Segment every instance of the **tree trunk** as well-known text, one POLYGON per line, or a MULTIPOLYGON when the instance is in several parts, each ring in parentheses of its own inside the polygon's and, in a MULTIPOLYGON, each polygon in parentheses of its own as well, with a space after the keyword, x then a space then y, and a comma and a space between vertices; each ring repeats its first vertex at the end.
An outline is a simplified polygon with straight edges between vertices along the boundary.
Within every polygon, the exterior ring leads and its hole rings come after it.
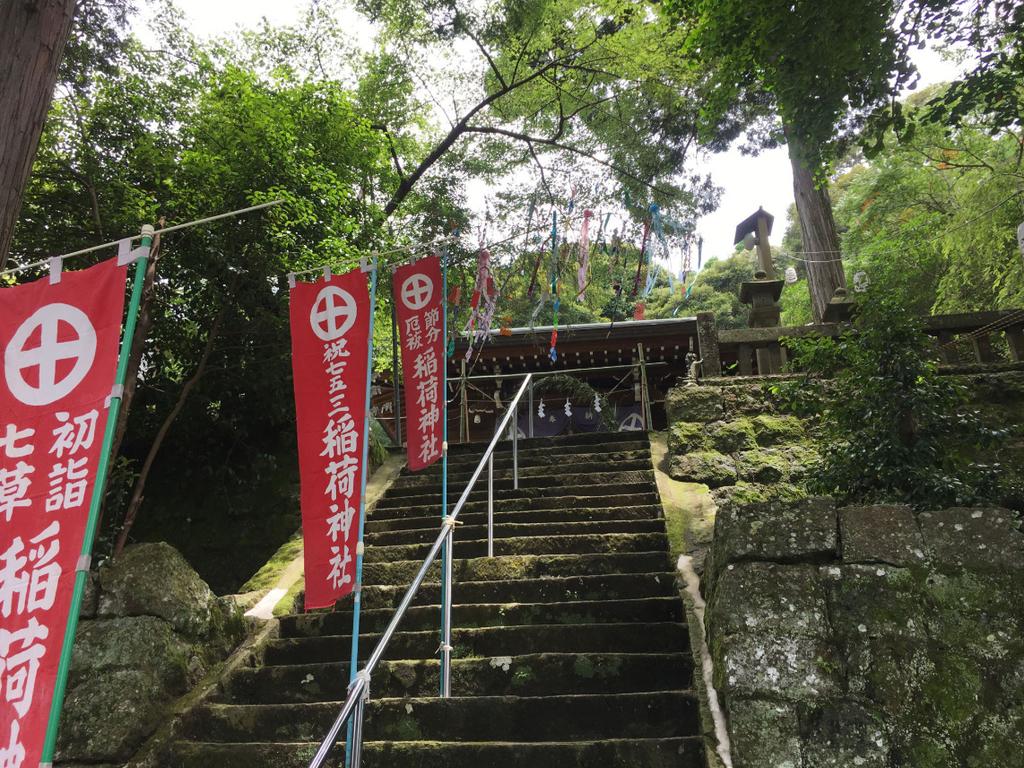
POLYGON ((126 512, 124 522, 115 544, 112 555, 115 558, 119 556, 126 545, 132 528, 144 498, 145 486, 158 454, 174 422, 182 410, 191 392, 202 378, 219 332, 221 323, 227 307, 226 302, 218 312, 210 329, 205 347, 193 375, 183 384, 175 404, 162 423, 152 443, 134 486, 126 512))
POLYGON ((812 169, 808 167, 800 140, 795 131, 787 130, 787 146, 793 172, 794 195, 801 228, 803 256, 806 260, 808 283, 814 321, 821 323, 826 308, 836 289, 845 286, 845 275, 841 260, 840 245, 830 199, 826 188, 817 184, 812 169))
POLYGON ((0 270, 4 267, 10 248, 24 193, 52 97, 59 67, 77 4, 77 0, 4 0, 0 5, 0 130, 0 270))

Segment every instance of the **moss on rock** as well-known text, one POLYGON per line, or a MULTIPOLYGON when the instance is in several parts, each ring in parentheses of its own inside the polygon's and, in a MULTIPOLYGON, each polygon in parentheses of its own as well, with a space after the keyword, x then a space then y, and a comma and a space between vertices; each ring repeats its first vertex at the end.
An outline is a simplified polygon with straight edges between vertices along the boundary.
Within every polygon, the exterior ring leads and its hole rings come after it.
POLYGON ((752 421, 749 419, 744 418, 712 425, 711 429, 710 440, 714 449, 722 453, 727 453, 731 454, 753 449, 757 447, 756 437, 752 421))
POLYGON ((771 446, 780 444, 800 442, 806 438, 806 434, 802 422, 794 416, 776 415, 762 413, 754 417, 751 421, 756 437, 757 443, 762 446, 771 446))
POLYGON ((704 484, 712 488, 728 485, 736 481, 736 466, 731 458, 720 453, 709 451, 697 451, 681 456, 676 456, 671 459, 669 471, 670 476, 679 481, 704 484))
POLYGON ((709 445, 707 428, 705 424, 694 422, 678 422, 671 425, 668 437, 668 447, 673 454, 680 455, 692 452, 708 450, 709 445))

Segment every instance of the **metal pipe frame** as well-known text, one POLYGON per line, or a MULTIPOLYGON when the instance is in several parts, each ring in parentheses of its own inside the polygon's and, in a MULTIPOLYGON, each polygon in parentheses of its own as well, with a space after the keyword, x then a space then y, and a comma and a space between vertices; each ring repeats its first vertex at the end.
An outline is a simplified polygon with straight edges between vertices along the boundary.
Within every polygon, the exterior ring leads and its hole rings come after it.
MULTIPOLYGON (((336 740, 339 733, 360 703, 364 704, 369 692, 369 681, 372 673, 381 660, 390 642, 443 546, 452 536, 458 515, 464 507, 486 463, 493 454, 502 433, 511 419, 516 405, 532 384, 532 374, 527 374, 518 392, 506 411, 496 432, 451 513, 444 523, 430 550, 365 665, 350 686, 348 695, 339 713, 310 763, 308 768, 321 768, 336 740)), ((446 594, 446 605, 441 608, 447 612, 447 630, 444 645, 450 645, 451 588, 449 584, 446 594)), ((450 666, 445 671, 446 680, 442 680, 442 690, 450 690, 450 666)), ((357 752, 362 753, 360 744, 357 752)))

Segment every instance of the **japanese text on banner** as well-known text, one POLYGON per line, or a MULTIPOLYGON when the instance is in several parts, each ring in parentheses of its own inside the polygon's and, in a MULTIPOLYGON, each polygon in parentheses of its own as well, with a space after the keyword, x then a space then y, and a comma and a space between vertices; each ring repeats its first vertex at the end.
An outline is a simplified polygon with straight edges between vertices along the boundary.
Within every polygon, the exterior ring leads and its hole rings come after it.
POLYGON ((314 283, 299 283, 291 290, 290 311, 301 491, 306 591, 305 606, 307 610, 329 606, 353 590, 355 582, 355 563, 362 484, 368 342, 370 308, 365 276, 360 270, 314 283))
POLYGON ((126 270, 111 260, 85 270, 63 273, 61 281, 52 286, 47 279, 0 291, 0 347, 3 353, 3 375, 0 386, 0 663, 0 767, 15 768, 39 765, 74 584, 102 442, 107 400, 114 383, 123 308, 126 270))
POLYGON ((400 334, 407 421, 407 460, 410 470, 419 470, 430 466, 441 456, 445 413, 445 397, 442 385, 445 365, 442 308, 442 277, 439 257, 431 256, 396 269, 393 282, 394 297, 400 334))

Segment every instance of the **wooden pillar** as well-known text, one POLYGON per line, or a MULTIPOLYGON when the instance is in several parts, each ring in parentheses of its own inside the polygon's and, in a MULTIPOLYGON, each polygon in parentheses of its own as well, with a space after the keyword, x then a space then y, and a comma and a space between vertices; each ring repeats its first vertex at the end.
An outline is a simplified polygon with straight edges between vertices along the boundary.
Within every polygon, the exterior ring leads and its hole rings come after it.
POLYGON ((995 362, 995 357, 992 349, 990 335, 987 333, 984 334, 971 336, 971 341, 975 356, 976 361, 983 364, 995 362))
POLYGON ((945 346, 955 341, 955 336, 949 331, 939 331, 938 338, 940 359, 942 363, 949 365, 957 365, 960 361, 959 356, 954 346, 945 346))
POLYGON ((699 354, 702 361, 702 367, 705 377, 720 377, 722 372, 716 320, 713 313, 702 312, 697 314, 697 327, 699 354))
POLYGON ((781 368, 779 358, 779 344, 776 342, 772 342, 764 346, 759 346, 756 351, 758 370, 758 375, 769 375, 781 373, 781 368))
POLYGON ((1005 331, 1005 335, 1009 349, 1010 359, 1014 362, 1020 362, 1024 361, 1024 328, 1019 327, 1009 328, 1005 331))
POLYGON ((749 376, 753 375, 752 359, 752 347, 748 344, 740 344, 738 348, 738 368, 740 376, 749 376))

